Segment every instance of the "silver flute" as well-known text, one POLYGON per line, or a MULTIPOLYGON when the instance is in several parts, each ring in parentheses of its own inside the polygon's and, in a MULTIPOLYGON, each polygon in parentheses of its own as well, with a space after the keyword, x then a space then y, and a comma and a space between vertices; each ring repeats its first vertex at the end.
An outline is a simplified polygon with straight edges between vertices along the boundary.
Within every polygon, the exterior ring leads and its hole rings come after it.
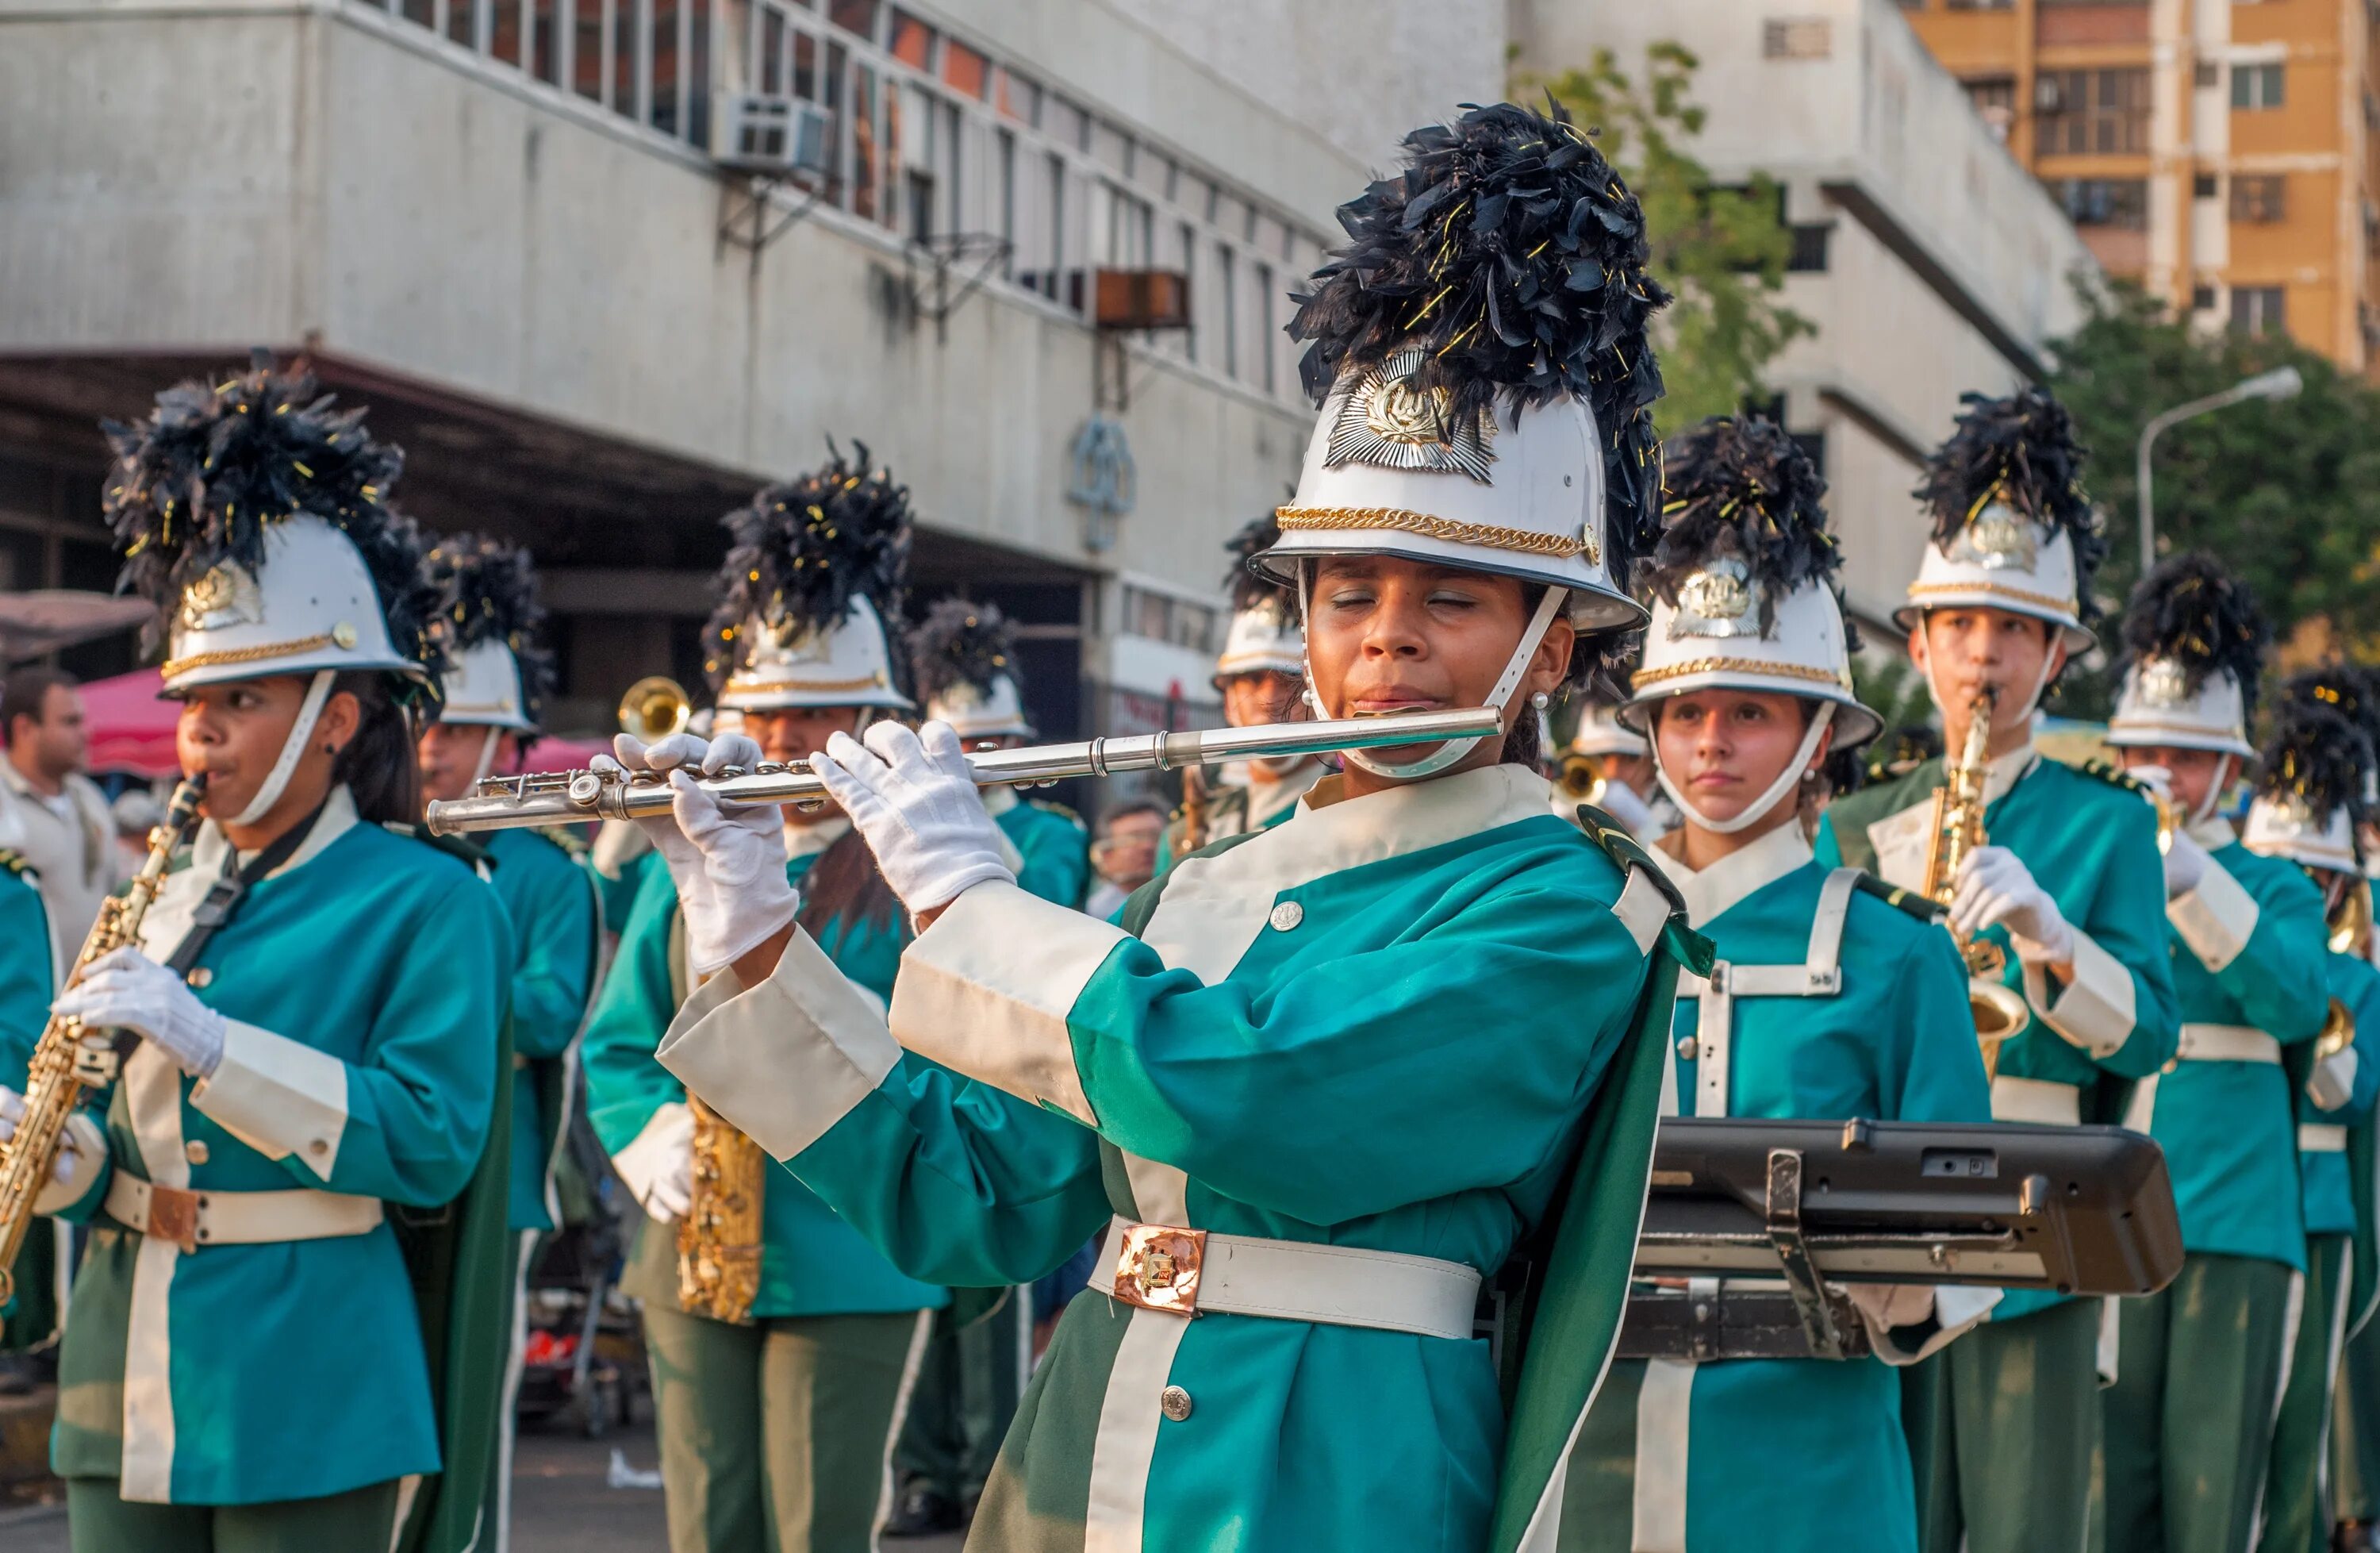
MULTIPOLYGON (((973 776, 978 786, 1037 786, 1072 777, 1176 768, 1248 759, 1283 759, 1359 749, 1391 748, 1499 735, 1502 723, 1495 708, 1478 707, 1363 717, 1105 738, 969 754, 973 776)), ((672 808, 672 788, 663 776, 648 772, 622 774, 591 770, 488 778, 463 798, 429 802, 425 817, 430 831, 441 835, 659 815, 672 808)), ((830 801, 826 788, 804 763, 762 764, 697 780, 722 804, 816 806, 830 801)))

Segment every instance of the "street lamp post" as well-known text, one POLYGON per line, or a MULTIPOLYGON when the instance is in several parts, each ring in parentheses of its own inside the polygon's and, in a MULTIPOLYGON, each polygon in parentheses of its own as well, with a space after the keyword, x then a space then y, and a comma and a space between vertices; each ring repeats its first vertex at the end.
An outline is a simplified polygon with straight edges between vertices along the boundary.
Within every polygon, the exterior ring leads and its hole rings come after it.
POLYGON ((2228 389, 2163 411, 2146 422, 2136 447, 2136 475, 2142 575, 2145 575, 2155 565, 2152 458, 2154 442, 2164 431, 2183 421, 2248 400, 2281 400, 2295 397, 2303 389, 2303 380, 2296 366, 2285 366, 2244 380, 2228 389))

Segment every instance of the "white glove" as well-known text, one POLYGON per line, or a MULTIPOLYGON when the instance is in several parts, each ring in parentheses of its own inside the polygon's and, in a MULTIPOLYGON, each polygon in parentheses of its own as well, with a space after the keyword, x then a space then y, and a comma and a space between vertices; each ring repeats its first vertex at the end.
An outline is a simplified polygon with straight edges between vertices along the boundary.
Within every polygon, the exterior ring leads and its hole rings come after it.
POLYGON ((1961 861, 1950 909, 1950 923, 1961 935, 1970 936, 1994 924, 2005 924, 2019 960, 2027 964, 2046 965, 2070 961, 2074 952, 2074 933, 2051 897, 2035 881, 2022 861, 2009 848, 1988 845, 1975 849, 1961 861))
MULTIPOLYGON (((69 1127, 61 1134, 61 1145, 52 1171, 52 1179, 58 1188, 73 1191, 84 1177, 87 1161, 83 1157, 80 1142, 74 1128, 69 1127)), ((20 1093, 0 1084, 0 1145, 13 1139, 26 1113, 24 1099, 20 1093)))
POLYGON ((1615 780, 1607 783, 1600 808, 1641 843, 1654 815, 1650 807, 1628 784, 1615 780))
POLYGON ((722 805, 697 785, 689 770, 713 776, 731 767, 748 768, 760 763, 760 746, 742 735, 731 735, 710 743, 683 732, 645 746, 626 734, 614 739, 618 760, 596 768, 646 769, 667 774, 674 791, 672 813, 638 821, 662 853, 679 894, 690 967, 698 975, 711 973, 737 959, 793 920, 799 899, 786 877, 782 813, 772 805, 722 805))
POLYGON ((80 979, 53 1004, 54 1013, 76 1016, 92 1030, 125 1029, 135 1032, 164 1051, 186 1074, 201 1079, 212 1074, 222 1057, 228 1025, 223 1015, 201 1003, 181 977, 128 945, 107 953, 86 969, 80 979))
POLYGON ((638 1137, 613 1157, 613 1168, 651 1218, 670 1223, 686 1217, 691 1206, 693 1117, 687 1105, 670 1101, 656 1110, 638 1137))
POLYGON ((1874 1329, 1889 1330, 1915 1326, 1934 1316, 1935 1289, 1929 1285, 1907 1285, 1852 1283, 1844 1285, 1844 1290, 1874 1329))
MULTIPOLYGON (((2211 859, 2205 849, 2188 834, 2186 825, 2177 823, 2163 859, 2168 899, 2190 892, 2199 884, 2211 859)), ((2126 775, 2148 789, 2171 809, 2171 772, 2162 765, 2139 765, 2127 768, 2126 775)))
POLYGON ((810 764, 871 849, 888 885, 914 915, 942 907, 974 884, 993 880, 1014 881, 1015 872, 1002 857, 1002 835, 982 801, 957 735, 947 722, 929 720, 919 733, 890 721, 872 725, 862 741, 838 732, 810 764))

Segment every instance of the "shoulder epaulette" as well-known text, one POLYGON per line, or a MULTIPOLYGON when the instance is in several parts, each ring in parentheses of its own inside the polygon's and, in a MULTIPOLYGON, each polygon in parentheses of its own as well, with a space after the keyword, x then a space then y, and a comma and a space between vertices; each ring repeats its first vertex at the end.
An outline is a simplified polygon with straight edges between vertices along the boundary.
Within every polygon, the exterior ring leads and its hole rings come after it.
POLYGON ((1916 891, 1895 885, 1863 870, 1857 873, 1855 882, 1857 889, 1921 920, 1931 922, 1939 921, 1947 914, 1948 907, 1916 891))
POLYGON ((2074 769, 2125 790, 2145 797, 2150 796, 2150 789, 2146 786, 2109 762, 2092 758, 2074 769))
POLYGON ((1576 811, 1580 829, 1624 874, 1638 870, 1645 874, 1670 901, 1674 914, 1682 915, 1687 911, 1682 894, 1641 842, 1609 814, 1594 806, 1581 803, 1576 811))
POLYGON ((4 868, 10 874, 25 878, 30 882, 37 882, 39 877, 38 871, 25 855, 12 849, 0 848, 0 868, 4 868))
POLYGON ((497 861, 484 847, 461 836, 435 834, 423 825, 391 822, 383 825, 392 834, 419 842, 458 860, 475 871, 492 870, 498 865, 497 861))
POLYGON ((1054 801, 1033 799, 1026 801, 1031 807, 1064 819, 1077 829, 1087 833, 1088 827, 1079 813, 1064 804, 1054 801))

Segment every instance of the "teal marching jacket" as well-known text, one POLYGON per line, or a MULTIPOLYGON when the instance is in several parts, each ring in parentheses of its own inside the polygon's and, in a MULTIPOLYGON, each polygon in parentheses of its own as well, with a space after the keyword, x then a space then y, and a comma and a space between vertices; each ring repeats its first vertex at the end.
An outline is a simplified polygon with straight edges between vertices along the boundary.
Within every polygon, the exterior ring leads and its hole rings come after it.
MULTIPOLYGON (((442 1469, 429 1351, 393 1215, 421 1209, 443 1218, 480 1167, 502 1083, 509 931, 496 895, 455 856, 358 819, 346 789, 336 789, 290 861, 255 884, 190 972, 195 994, 230 1021, 216 1071, 194 1082, 146 1042, 128 1058, 106 1113, 104 1140, 88 1116, 74 1124, 106 1164, 71 1202, 41 1204, 93 1226, 64 1342, 52 1468, 62 1477, 116 1479, 127 1501, 229 1505, 310 1498, 442 1469), (151 1183, 200 1194, 193 1244, 143 1232, 139 1203, 151 1183)), ((200 829, 188 866, 170 874, 141 927, 142 949, 162 961, 183 938, 199 901, 220 874, 226 844, 212 824, 200 829)))
MULTIPOLYGON (((616 1156, 669 1109, 685 1106, 685 1085, 655 1060, 655 1050, 679 1008, 679 991, 686 981, 676 895, 668 868, 655 862, 645 868, 611 967, 588 1024, 583 1045, 590 1121, 604 1150, 616 1156)), ((947 1303, 946 1290, 905 1275, 815 1193, 791 1176, 772 1171, 762 1195, 763 1239, 759 1290, 751 1312, 755 1319, 917 1311, 947 1303)), ((839 923, 826 935, 825 950, 839 972, 880 1002, 891 996, 907 929, 897 911, 889 923, 839 923)), ((647 1224, 632 1259, 629 1291, 648 1300, 675 1301, 675 1238, 647 1224)), ((788 877, 797 887, 829 846, 850 833, 848 822, 838 818, 794 830, 792 838, 813 849, 788 859, 788 877)))
MULTIPOLYGON (((2174 1056, 2179 1021, 2164 921, 2165 887, 2154 809, 2135 787, 2112 772, 2067 766, 2027 747, 1991 762, 1985 782, 1985 827, 1990 843, 2012 850, 2054 900, 2075 934, 2073 979, 2064 985, 2010 954, 2004 980, 2023 997, 2031 1018, 1999 1047, 1991 1094, 1996 1119, 2040 1124, 2114 1123, 2130 1083, 2155 1073, 2174 1056)), ((1943 777, 1938 756, 1900 778, 1836 800, 1821 823, 1815 850, 1820 863, 1863 866, 1894 886, 1921 887, 1927 856, 1931 795, 1943 777)), ((2009 1290, 1992 1314, 1995 1320, 2011 1319, 2065 1298, 2041 1290, 2009 1290)))
MULTIPOLYGON (((51 943, 45 909, 32 873, 17 853, 0 848, 0 1085, 21 1093, 26 1085, 30 1057, 48 1018, 48 1006, 54 997, 51 943)), ((18 1313, 22 1290, 0 1305, 0 1322, 18 1313)), ((46 1302, 30 1308, 46 1309, 46 1302)))
POLYGON ((1070 1304, 1021 1409, 976 1520, 976 1543, 1012 1551, 1443 1549, 1509 1548, 1559 1514, 1561 1452, 1608 1355, 1642 1201, 1668 1015, 1672 903, 1648 864, 1632 870, 1547 810, 1543 778, 1503 764, 1333 802, 1328 782, 1288 822, 1193 854, 1135 897, 1120 929, 997 883, 968 889, 908 948, 888 1022, 845 991, 804 935, 758 987, 717 978, 681 1014, 662 1058, 915 1276, 964 1285, 1026 1281, 1053 1269, 1104 1226, 1109 1237, 1091 1286, 1070 1304), (1602 1301, 1603 1325, 1562 1350, 1566 1399, 1541 1412, 1524 1375, 1516 1415, 1549 1421, 1509 1448, 1490 1347, 1471 1334, 1476 1283, 1551 1214, 1585 1136, 1569 1206, 1608 1229, 1577 1287, 1546 1296, 1534 1330, 1575 1339, 1565 1301, 1602 1301))
MULTIPOLYGON (((2302 1207, 2307 1235, 2349 1235, 2358 1230, 2356 1194, 2350 1167, 2349 1133, 2370 1125, 2375 1098, 2380 1098, 2380 971, 2360 953, 2330 952, 2325 961, 2329 997, 2346 1011, 2353 1031, 2350 1044, 2328 1060, 2328 1084, 2320 1076, 2301 1086, 2295 1098, 2302 1207), (2322 1102, 2326 1094, 2341 1103, 2326 1107, 2322 1102)), ((2361 1289, 2356 1297, 2358 1305, 2365 1303, 2371 1291, 2361 1289)))
POLYGON ((1018 883, 1030 893, 1062 906, 1080 907, 1089 882, 1088 838, 1081 821, 1061 807, 1021 798, 1013 788, 993 788, 983 792, 985 806, 1019 856, 1018 883))
MULTIPOLYGON (((1699 874, 1657 852, 1682 891, 1694 925, 1713 941, 1719 968, 1682 985, 1675 1020, 1674 1094, 1666 1108, 1679 1115, 1979 1123, 1990 1120, 1989 1091, 1968 1009, 1964 961, 1928 909, 1852 870, 1819 867, 1797 824, 1789 823, 1699 874)), ((1909 1449, 1900 1424, 1900 1382, 1882 1359, 1633 1361, 1617 1364, 1577 1444, 1560 1547, 1567 1553, 1637 1550, 1912 1553, 1918 1547, 1909 1449)), ((1930 1312, 1898 1313, 1900 1336, 1870 1316, 1879 1352, 1904 1363, 1938 1346, 1989 1308, 1991 1291, 1944 1289, 1930 1312)))
POLYGON ((2229 823, 2217 817, 2192 827, 2191 834, 2211 855, 2204 878, 2168 905, 2172 970, 2181 1019, 2177 1062, 2136 1086, 2124 1123, 2156 1139, 2168 1156, 2186 1252, 2257 1257, 2305 1271, 2292 1082, 2281 1048, 2312 1041, 2319 1033, 2328 1007, 2326 928, 2320 892, 2296 862, 2258 854, 2240 845, 2229 823))
POLYGON ((514 1229, 551 1229, 550 1169, 571 1088, 568 1059, 587 1009, 596 967, 598 930, 596 887, 589 874, 560 844, 538 830, 496 830, 483 838, 493 866, 491 879, 513 925, 515 952, 510 982, 517 1080, 513 1087, 508 1227, 514 1229))

